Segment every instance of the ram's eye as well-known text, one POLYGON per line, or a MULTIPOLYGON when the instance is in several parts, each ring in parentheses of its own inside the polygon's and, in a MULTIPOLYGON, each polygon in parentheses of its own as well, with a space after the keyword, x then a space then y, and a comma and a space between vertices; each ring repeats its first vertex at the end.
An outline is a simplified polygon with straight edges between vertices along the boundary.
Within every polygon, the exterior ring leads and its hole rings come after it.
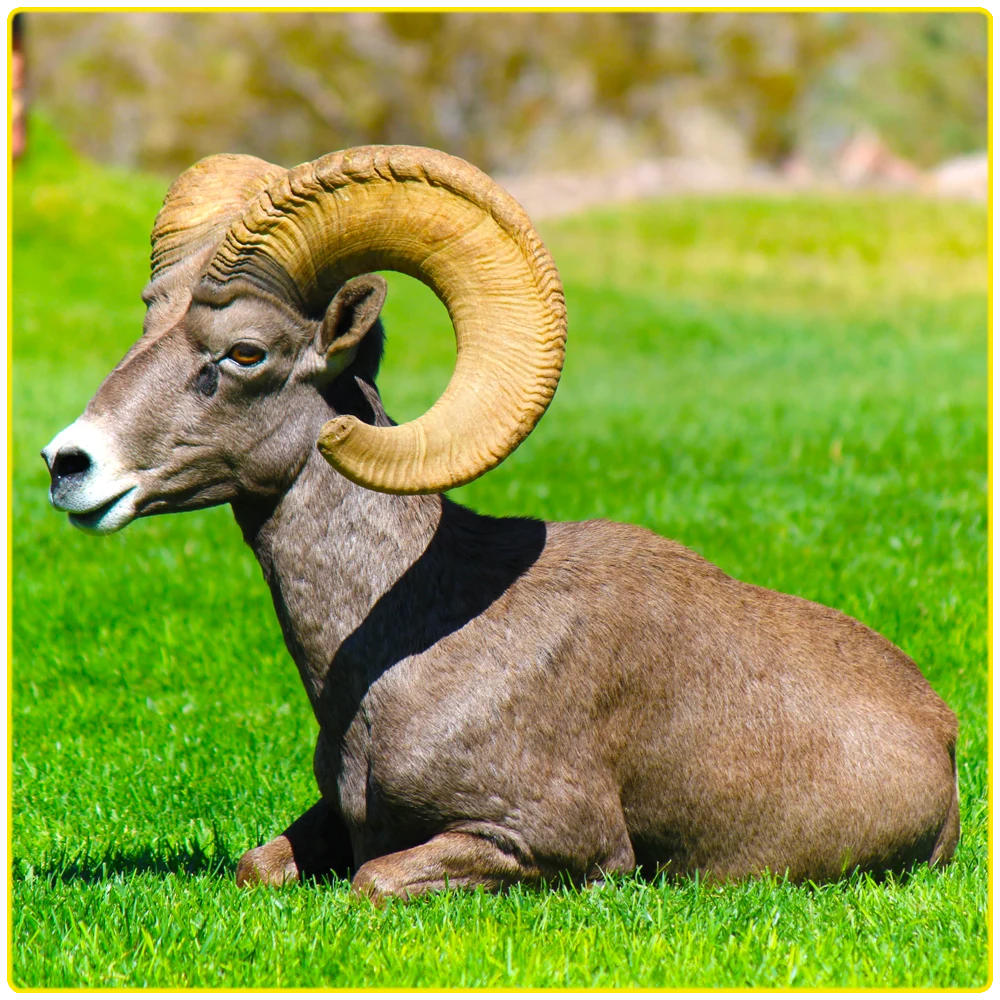
POLYGON ((266 356, 266 351, 257 345, 246 342, 239 342, 231 348, 226 357, 245 367, 253 366, 263 361, 266 356))

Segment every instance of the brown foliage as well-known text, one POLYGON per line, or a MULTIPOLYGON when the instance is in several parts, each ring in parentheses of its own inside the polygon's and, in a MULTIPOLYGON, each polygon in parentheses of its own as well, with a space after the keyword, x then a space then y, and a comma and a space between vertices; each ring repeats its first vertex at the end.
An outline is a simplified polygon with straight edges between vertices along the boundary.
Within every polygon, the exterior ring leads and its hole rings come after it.
POLYGON ((38 103, 79 148, 96 158, 170 172, 218 151, 248 152, 286 165, 363 143, 410 143, 442 148, 494 171, 510 173, 538 168, 607 168, 624 159, 680 153, 730 160, 746 156, 775 163, 797 151, 825 157, 849 135, 866 126, 879 130, 892 148, 922 164, 986 145, 986 18, 976 13, 841 14, 821 13, 604 13, 472 12, 110 13, 30 13, 29 56, 38 103))

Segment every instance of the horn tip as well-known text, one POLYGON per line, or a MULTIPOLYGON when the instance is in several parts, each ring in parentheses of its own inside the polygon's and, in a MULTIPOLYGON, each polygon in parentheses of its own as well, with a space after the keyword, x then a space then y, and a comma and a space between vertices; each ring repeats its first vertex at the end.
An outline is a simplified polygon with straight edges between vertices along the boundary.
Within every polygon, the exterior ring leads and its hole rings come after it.
POLYGON ((360 422, 357 418, 351 415, 342 415, 334 418, 324 424, 319 433, 317 444, 320 451, 328 461, 341 443, 346 439, 360 422))

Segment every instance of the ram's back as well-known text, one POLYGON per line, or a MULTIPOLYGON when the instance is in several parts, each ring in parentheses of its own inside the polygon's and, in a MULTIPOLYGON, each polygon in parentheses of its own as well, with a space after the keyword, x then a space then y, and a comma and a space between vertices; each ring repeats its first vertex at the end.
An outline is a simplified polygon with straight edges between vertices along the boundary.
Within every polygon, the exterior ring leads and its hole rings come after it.
POLYGON ((897 867, 914 853, 927 860, 954 801, 955 718, 912 661, 889 641, 843 613, 805 600, 736 581, 692 551, 641 528, 605 522, 548 525, 546 550, 521 582, 523 602, 549 611, 536 624, 560 640, 550 672, 559 687, 545 698, 563 720, 563 732, 593 728, 591 746, 619 788, 626 825, 639 863, 740 874, 770 866, 795 876, 839 875, 843 866, 897 867))

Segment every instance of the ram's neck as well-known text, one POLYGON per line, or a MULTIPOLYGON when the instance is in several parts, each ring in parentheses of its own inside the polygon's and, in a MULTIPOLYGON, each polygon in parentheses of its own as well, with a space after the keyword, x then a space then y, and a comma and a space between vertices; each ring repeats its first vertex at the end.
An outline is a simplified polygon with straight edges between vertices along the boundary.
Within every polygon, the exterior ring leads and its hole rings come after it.
POLYGON ((333 666, 341 672, 350 668, 345 662, 334 664, 339 650, 350 637, 358 633, 376 605, 426 552, 438 529, 443 501, 439 496, 400 497, 377 493, 358 487, 341 477, 315 450, 291 488, 277 503, 262 507, 251 504, 233 504, 235 516, 268 581, 287 647, 296 663, 316 711, 333 666))
POLYGON ((349 724, 369 688, 387 671, 400 668, 444 640, 467 644, 468 663, 476 663, 483 640, 476 628, 483 619, 507 615, 504 595, 541 555, 546 539, 546 524, 530 519, 481 516, 440 496, 399 497, 373 492, 347 482, 314 450, 296 480, 277 503, 232 505, 238 521, 261 566, 270 589, 288 648, 297 665, 321 726, 334 731, 349 724))

